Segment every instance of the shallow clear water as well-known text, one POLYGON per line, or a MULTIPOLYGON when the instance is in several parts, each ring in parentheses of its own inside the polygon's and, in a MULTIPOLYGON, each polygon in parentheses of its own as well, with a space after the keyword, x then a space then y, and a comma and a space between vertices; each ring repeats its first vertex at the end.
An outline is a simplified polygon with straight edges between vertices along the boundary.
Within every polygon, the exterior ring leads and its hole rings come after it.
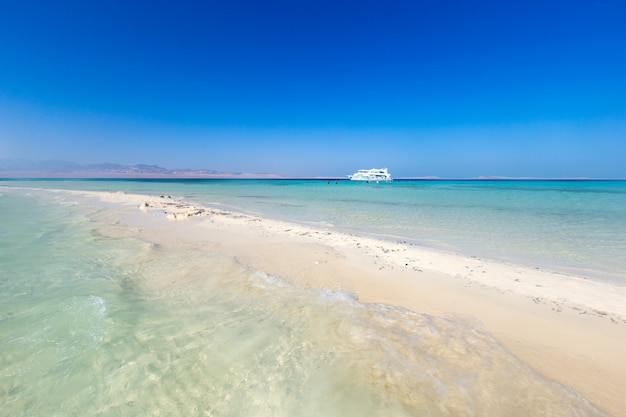
POLYGON ((110 213, 97 207, 82 206, 63 199, 18 192, 0 194, 0 266, 0 415, 14 416, 123 415, 220 416, 468 416, 487 415, 520 416, 537 415, 570 416, 602 415, 584 400, 571 391, 541 377, 516 360, 476 324, 454 316, 435 317, 382 305, 358 303, 347 293, 298 289, 201 246, 169 247, 132 238, 123 230, 117 230, 110 213))

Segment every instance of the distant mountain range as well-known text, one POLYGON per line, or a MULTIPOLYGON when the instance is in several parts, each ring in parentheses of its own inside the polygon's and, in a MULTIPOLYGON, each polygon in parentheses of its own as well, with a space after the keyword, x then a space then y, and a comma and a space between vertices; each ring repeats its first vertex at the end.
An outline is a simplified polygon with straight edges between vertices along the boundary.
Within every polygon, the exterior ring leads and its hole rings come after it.
POLYGON ((227 173, 203 169, 198 170, 188 169, 168 169, 155 165, 140 164, 136 165, 126 165, 111 163, 89 164, 83 165, 72 162, 58 160, 36 161, 21 159, 0 159, 0 177, 11 178, 31 178, 35 177, 56 178, 279 178, 280 175, 260 173, 227 173))

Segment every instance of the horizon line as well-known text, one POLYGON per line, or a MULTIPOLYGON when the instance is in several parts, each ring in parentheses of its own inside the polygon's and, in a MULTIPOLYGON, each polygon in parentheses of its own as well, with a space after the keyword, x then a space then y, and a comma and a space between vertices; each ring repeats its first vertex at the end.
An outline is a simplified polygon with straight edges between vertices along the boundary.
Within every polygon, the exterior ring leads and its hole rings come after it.
MULTIPOLYGON (((75 176, 69 175, 46 175, 42 172, 34 172, 30 175, 9 175, 3 176, 0 170, 0 181, 13 180, 143 180, 209 180, 213 179, 254 180, 335 180, 352 181, 346 176, 321 175, 317 176, 295 176, 276 174, 250 173, 227 173, 200 175, 178 175, 174 174, 158 175, 151 174, 119 175, 112 174, 104 175, 75 176)), ((450 181, 459 180, 486 181, 509 180, 526 180, 547 181, 551 180, 568 181, 625 181, 626 178, 612 177, 556 177, 508 176, 486 176, 464 177, 418 176, 399 176, 391 181, 432 180, 450 181)))

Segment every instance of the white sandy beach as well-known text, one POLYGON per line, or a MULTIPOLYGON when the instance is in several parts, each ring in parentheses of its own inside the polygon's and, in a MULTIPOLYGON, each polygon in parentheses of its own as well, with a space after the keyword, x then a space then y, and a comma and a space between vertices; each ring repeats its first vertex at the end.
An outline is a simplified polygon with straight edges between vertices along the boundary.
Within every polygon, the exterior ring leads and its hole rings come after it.
POLYGON ((599 408, 616 416, 626 416, 626 361, 623 356, 626 345, 626 288, 597 283, 584 278, 555 273, 528 266, 513 265, 443 252, 401 242, 386 241, 338 232, 330 228, 318 228, 196 206, 168 196, 151 196, 101 192, 46 190, 67 195, 69 199, 88 199, 103 205, 123 208, 115 221, 118 235, 121 226, 130 235, 163 244, 202 243, 231 256, 252 268, 287 279, 297 286, 326 288, 353 292, 361 302, 386 303, 433 315, 452 314, 475 323, 493 334, 509 350, 540 373, 577 391, 599 408))

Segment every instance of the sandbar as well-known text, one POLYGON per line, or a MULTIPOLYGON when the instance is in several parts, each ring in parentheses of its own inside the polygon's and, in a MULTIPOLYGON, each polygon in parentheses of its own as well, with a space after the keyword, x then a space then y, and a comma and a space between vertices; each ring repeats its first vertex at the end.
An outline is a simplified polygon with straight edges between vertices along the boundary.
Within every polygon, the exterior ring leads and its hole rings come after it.
POLYGON ((175 197, 103 192, 56 190, 40 190, 74 199, 115 208, 117 234, 121 226, 128 234, 157 243, 201 243, 215 250, 234 257, 247 266, 285 279, 298 286, 346 291, 355 294, 361 302, 385 303, 432 315, 455 315, 491 332, 507 350, 541 374, 575 390, 600 409, 615 416, 626 417, 626 360, 624 356, 626 345, 626 288, 533 267, 449 253, 413 244, 334 230, 331 226, 320 227, 286 222, 197 205, 175 197))

